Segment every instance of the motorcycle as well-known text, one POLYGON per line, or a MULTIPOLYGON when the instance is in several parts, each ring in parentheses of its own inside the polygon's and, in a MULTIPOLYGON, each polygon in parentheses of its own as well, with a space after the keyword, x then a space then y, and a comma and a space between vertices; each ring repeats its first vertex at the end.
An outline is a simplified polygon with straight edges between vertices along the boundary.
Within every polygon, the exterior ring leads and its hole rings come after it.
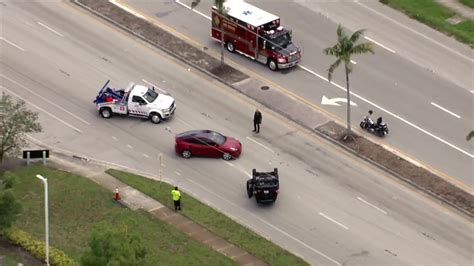
POLYGON ((388 134, 388 126, 384 123, 382 123, 382 119, 380 116, 375 124, 370 118, 366 117, 365 116, 363 120, 360 124, 360 127, 364 129, 381 137, 383 137, 388 134))

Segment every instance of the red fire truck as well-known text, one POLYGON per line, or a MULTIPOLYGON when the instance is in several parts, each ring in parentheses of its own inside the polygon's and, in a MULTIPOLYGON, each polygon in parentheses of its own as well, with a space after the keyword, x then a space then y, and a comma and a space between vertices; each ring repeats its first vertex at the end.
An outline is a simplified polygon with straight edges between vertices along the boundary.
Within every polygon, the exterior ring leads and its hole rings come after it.
POLYGON ((214 5, 212 8, 212 30, 211 35, 216 41, 221 42, 221 32, 224 31, 224 39, 225 46, 229 52, 238 52, 252 59, 267 65, 272 70, 283 69, 292 67, 298 64, 301 59, 301 52, 299 48, 292 43, 292 31, 284 28, 280 25, 280 18, 254 6, 242 1, 225 1, 224 6, 225 11, 222 16, 214 5))

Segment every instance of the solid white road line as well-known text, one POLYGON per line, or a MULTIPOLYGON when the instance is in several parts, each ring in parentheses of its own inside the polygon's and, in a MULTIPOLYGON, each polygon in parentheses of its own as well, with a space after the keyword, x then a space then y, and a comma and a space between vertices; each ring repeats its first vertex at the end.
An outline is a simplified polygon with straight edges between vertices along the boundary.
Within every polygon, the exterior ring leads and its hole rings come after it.
POLYGON ((224 161, 225 163, 232 167, 235 167, 233 164, 227 161, 224 161))
POLYGON ((57 120, 67 126, 71 128, 79 133, 82 131, 75 127, 59 118, 43 109, 27 100, 22 98, 18 95, 12 91, 0 85, 0 89, 1 88, 7 91, 11 94, 20 99, 21 99, 32 106, 46 114, 57 120))
POLYGON ((181 173, 180 173, 176 171, 174 171, 175 174, 179 176, 181 176, 181 173))
MULTIPOLYGON (((418 126, 407 120, 388 110, 370 101, 351 91, 350 90, 350 94, 363 101, 369 104, 390 115, 411 126, 416 129, 441 142, 458 151, 474 159, 474 155, 458 147, 439 137, 418 126)), ((306 68, 301 66, 301 68, 318 77, 326 81, 327 81, 327 79, 316 73, 307 69, 306 68)), ((344 91, 346 91, 346 88, 336 83, 332 82, 330 83, 332 84, 344 91)))
POLYGON ((383 214, 387 214, 387 212, 370 203, 359 197, 357 197, 357 199, 370 206, 383 213, 383 214))
POLYGON ((349 230, 347 229, 349 228, 344 225, 331 218, 323 213, 320 212, 319 214, 325 218, 329 220, 343 228, 347 230, 349 230))
POLYGON ((146 158, 150 158, 150 156, 148 155, 143 153, 142 156, 146 158))
POLYGON ((0 40, 2 40, 7 43, 16 48, 24 52, 25 50, 26 52, 26 50, 18 45, 17 45, 12 42, 8 40, 3 37, 0 37, 0 40))
POLYGON ((185 5, 187 4, 182 3, 178 0, 175 1, 175 2, 183 6, 184 7, 185 7, 202 16, 208 19, 208 20, 212 20, 210 19, 212 18, 202 13, 201 12, 191 8, 192 7, 185 5))
POLYGON ((353 60, 350 60, 351 63, 355 65, 358 63, 353 60))
POLYGON ((368 37, 364 36, 364 38, 374 43, 387 50, 390 52, 395 53, 395 51, 389 48, 374 40, 368 37))
POLYGON ((49 104, 56 107, 57 108, 66 113, 67 113, 80 121, 87 125, 90 125, 90 123, 81 118, 74 114, 70 112, 64 108, 56 104, 44 97, 39 94, 16 81, 11 79, 8 77, 0 73, 0 76, 21 87, 26 90, 30 93, 35 95, 36 97, 40 98, 45 101, 49 104))
POLYGON ((144 79, 142 79, 142 81, 161 91, 161 92, 166 94, 167 92, 156 85, 144 79))
POLYGON ((262 144, 255 140, 247 136, 246 138, 255 143, 266 149, 271 152, 274 153, 274 151, 263 144, 262 144))
POLYGON ((474 63, 474 59, 470 57, 466 56, 443 44, 432 39, 421 33, 420 33, 413 29, 389 17, 365 5, 359 1, 356 1, 356 3, 384 18, 407 30, 412 32, 424 38, 425 39, 430 41, 444 48, 449 51, 462 57, 474 63))
POLYGON ((474 90, 470 90, 471 93, 474 94, 474 90))
POLYGON ((133 149, 133 146, 132 146, 128 144, 126 145, 129 149, 133 149))
POLYGON ((241 210, 246 212, 256 220, 258 220, 296 242, 302 245, 308 249, 330 261, 339 266, 343 265, 342 264, 316 249, 302 241, 294 237, 285 231, 284 231, 271 223, 270 221, 265 220, 258 216, 241 207, 240 205, 236 205, 236 204, 216 194, 199 183, 193 180, 189 179, 190 182, 199 187, 207 193, 214 196, 218 198, 223 202, 225 202, 230 205, 231 205, 237 209, 241 209, 241 210))
POLYGON ((143 19, 147 20, 146 17, 145 17, 139 13, 127 7, 126 5, 118 3, 118 2, 115 1, 117 0, 110 0, 109 2, 115 5, 132 14, 143 19))
POLYGON ((432 105, 450 114, 451 115, 456 117, 457 118, 461 118, 460 116, 450 111, 443 107, 442 107, 439 105, 433 102, 431 102, 431 106, 432 105))
POLYGON ((61 37, 65 37, 63 35, 50 27, 46 25, 41 22, 37 22, 39 25, 51 31, 61 37))
POLYGON ((111 136, 113 140, 118 141, 118 138, 114 136, 111 136))

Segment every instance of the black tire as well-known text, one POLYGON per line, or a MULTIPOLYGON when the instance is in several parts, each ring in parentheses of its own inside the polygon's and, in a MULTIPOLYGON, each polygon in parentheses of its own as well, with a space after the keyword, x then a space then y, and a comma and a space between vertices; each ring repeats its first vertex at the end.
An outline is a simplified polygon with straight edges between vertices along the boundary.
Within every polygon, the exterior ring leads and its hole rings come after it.
POLYGON ((256 175, 256 169, 252 169, 252 177, 255 177, 256 175))
POLYGON ((274 171, 273 171, 276 177, 277 175, 278 177, 278 168, 274 168, 274 171))
POLYGON ((112 112, 111 108, 107 107, 104 107, 100 109, 99 112, 102 118, 106 119, 110 119, 111 118, 113 113, 112 112))
POLYGON ((235 52, 235 48, 233 43, 231 42, 227 42, 226 44, 226 48, 230 53, 234 53, 235 52))
POLYGON ((226 153, 223 153, 222 158, 226 161, 228 161, 232 159, 232 155, 228 153, 224 152, 226 153))
POLYGON ((162 121, 162 117, 160 116, 161 115, 155 112, 154 112, 150 114, 149 118, 152 123, 157 124, 158 124, 162 121))
POLYGON ((184 150, 181 152, 181 156, 186 159, 188 159, 192 156, 191 151, 187 150, 184 150))
POLYGON ((267 64, 270 69, 270 70, 275 71, 277 71, 278 70, 278 66, 275 60, 271 59, 269 59, 267 64))
POLYGON ((251 181, 252 180, 247 180, 247 188, 246 186, 248 198, 251 198, 253 195, 253 191, 251 187, 252 186, 251 181))
POLYGON ((361 128, 365 129, 366 127, 366 123, 365 122, 361 122, 360 125, 361 128))
POLYGON ((277 198, 277 194, 273 197, 272 202, 275 202, 277 198))

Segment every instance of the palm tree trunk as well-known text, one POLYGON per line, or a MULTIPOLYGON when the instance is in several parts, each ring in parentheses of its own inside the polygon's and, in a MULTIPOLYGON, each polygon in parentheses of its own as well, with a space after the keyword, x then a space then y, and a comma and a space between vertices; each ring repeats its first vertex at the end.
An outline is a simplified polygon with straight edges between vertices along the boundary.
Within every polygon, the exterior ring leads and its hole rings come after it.
POLYGON ((346 79, 346 89, 347 107, 347 134, 351 135, 351 120, 350 103, 350 94, 349 75, 349 71, 347 67, 345 67, 346 79))
POLYGON ((220 25, 221 35, 221 67, 225 66, 224 65, 224 36, 223 22, 221 21, 220 25))

